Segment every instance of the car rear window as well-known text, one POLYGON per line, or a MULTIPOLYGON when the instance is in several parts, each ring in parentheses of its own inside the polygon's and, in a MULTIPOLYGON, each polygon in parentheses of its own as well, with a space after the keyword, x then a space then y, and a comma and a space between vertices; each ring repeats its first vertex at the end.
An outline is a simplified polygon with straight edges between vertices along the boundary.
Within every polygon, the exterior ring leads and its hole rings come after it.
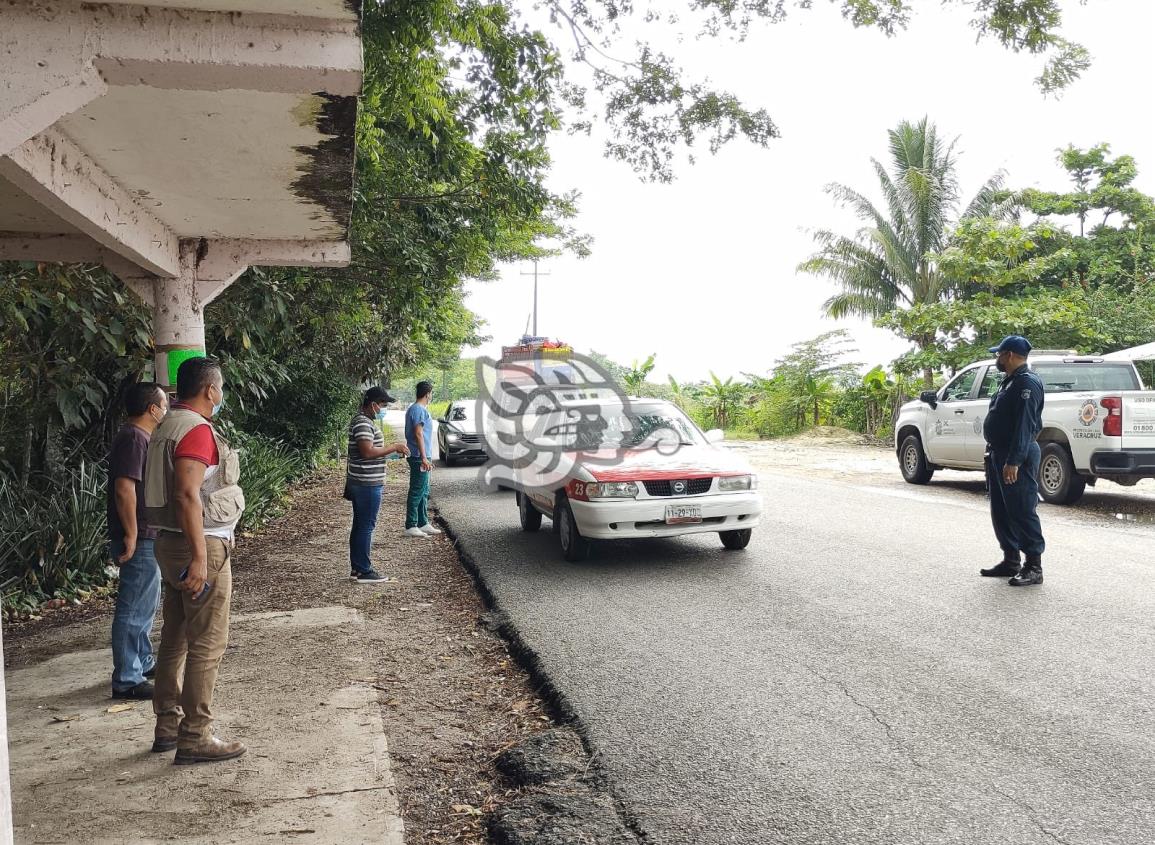
POLYGON ((1133 367, 1127 363, 1089 362, 1087 363, 1044 363, 1036 365, 1032 368, 1043 381, 1046 393, 1119 390, 1130 390, 1141 389, 1133 367))

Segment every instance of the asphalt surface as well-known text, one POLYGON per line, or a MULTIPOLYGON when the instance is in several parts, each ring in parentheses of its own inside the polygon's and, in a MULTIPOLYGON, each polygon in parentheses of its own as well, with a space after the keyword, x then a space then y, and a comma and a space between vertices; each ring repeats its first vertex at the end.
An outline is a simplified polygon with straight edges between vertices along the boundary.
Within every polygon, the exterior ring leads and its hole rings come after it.
POLYGON ((540 534, 521 533, 512 493, 481 494, 475 468, 439 468, 433 476, 433 500, 549 677, 578 715, 621 799, 649 842, 691 845, 789 843, 1068 843, 1137 845, 1155 842, 1155 719, 1152 677, 1155 631, 1155 507, 1142 506, 1130 521, 1115 517, 1118 501, 1085 510, 1042 508, 1048 543, 1045 586, 1020 590, 976 573, 997 560, 980 480, 960 474, 922 489, 904 485, 896 472, 829 477, 818 471, 759 469, 768 513, 746 552, 724 552, 715 535, 677 540, 603 544, 587 564, 564 564, 547 519, 540 534))

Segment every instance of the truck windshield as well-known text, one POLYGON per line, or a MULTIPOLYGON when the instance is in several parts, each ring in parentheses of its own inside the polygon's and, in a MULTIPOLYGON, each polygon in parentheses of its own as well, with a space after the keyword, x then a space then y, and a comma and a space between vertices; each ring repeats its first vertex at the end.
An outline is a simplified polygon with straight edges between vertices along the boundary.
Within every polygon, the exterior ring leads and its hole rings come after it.
POLYGON ((1098 362, 1086 363, 1041 363, 1032 367, 1044 383, 1045 391, 1051 393, 1120 390, 1136 390, 1141 388, 1133 366, 1128 363, 1098 362))

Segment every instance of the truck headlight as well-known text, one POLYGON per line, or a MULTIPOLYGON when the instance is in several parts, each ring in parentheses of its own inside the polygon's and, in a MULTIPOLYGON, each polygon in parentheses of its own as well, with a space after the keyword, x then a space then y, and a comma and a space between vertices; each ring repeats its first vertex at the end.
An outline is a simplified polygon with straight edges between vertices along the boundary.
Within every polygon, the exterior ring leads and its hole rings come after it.
POLYGON ((718 483, 718 489, 722 492, 748 491, 756 488, 757 484, 756 476, 750 475, 738 476, 720 477, 718 483))
POLYGON ((603 482, 599 483, 590 483, 585 486, 585 492, 588 499, 609 498, 635 498, 638 493, 638 486, 633 482, 603 482))

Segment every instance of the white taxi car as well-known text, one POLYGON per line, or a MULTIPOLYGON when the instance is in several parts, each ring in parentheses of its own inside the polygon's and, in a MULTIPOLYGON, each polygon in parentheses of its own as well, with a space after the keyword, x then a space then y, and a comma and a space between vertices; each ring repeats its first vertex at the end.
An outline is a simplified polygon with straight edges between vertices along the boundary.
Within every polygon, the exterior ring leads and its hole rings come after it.
POLYGON ((592 420, 583 427, 579 422, 564 451, 572 461, 563 476, 552 475, 546 483, 524 471, 517 477, 517 501, 522 529, 530 533, 539 530, 543 515, 552 518, 565 560, 578 561, 588 557, 593 540, 665 537, 718 532, 724 547, 733 551, 746 548, 763 511, 755 472, 743 457, 717 444, 723 438, 720 429, 704 434, 678 407, 660 400, 638 399, 619 404, 599 405, 592 420))

